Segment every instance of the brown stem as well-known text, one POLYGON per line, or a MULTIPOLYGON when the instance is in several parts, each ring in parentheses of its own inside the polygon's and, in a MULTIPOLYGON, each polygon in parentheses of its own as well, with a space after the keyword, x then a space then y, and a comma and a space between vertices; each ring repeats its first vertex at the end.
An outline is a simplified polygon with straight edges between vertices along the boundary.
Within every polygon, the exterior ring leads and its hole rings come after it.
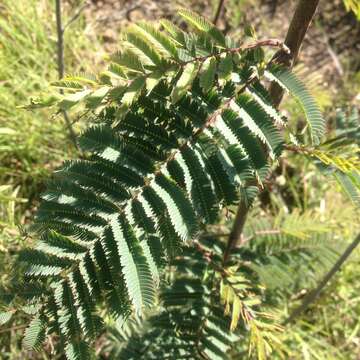
MULTIPOLYGON (((283 47, 276 53, 276 61, 292 66, 293 61, 297 58, 301 44, 304 38, 309 25, 313 17, 319 2, 319 0, 299 0, 298 4, 288 30, 285 42, 285 47, 283 47)), ((224 255, 224 263, 227 261, 231 251, 241 240, 243 236, 242 234, 249 208, 246 203, 240 202, 239 206, 233 226, 224 255)), ((276 107, 280 104, 283 94, 283 90, 279 85, 272 83, 269 90, 273 102, 276 107)))
MULTIPOLYGON (((261 47, 276 47, 281 49, 284 53, 289 54, 290 50, 285 46, 283 42, 278 39, 266 39, 242 45, 238 47, 230 48, 225 48, 224 50, 217 52, 216 57, 222 54, 233 53, 237 53, 261 47)), ((194 57, 189 60, 181 62, 180 65, 184 66, 186 64, 199 61, 202 62, 210 58, 215 56, 214 54, 204 56, 194 57)))
MULTIPOLYGON (((276 62, 288 67, 291 68, 296 60, 302 43, 308 28, 313 18, 320 0, 299 0, 299 1, 289 27, 284 44, 290 49, 290 55, 281 50, 276 53, 274 57, 276 62)), ((272 99, 275 106, 278 107, 282 99, 284 91, 279 85, 273 82, 270 87, 269 91, 272 99)))
MULTIPOLYGON (((61 0, 55 0, 56 25, 57 31, 57 55, 58 71, 59 79, 63 79, 65 69, 64 64, 64 30, 62 26, 61 5, 61 0)), ((66 111, 62 111, 62 112, 67 129, 68 128, 70 140, 73 142, 74 146, 78 149, 78 147, 76 139, 76 135, 68 115, 66 111)), ((61 88, 60 93, 63 94, 63 90, 61 88)))
POLYGON ((249 208, 247 203, 245 200, 241 200, 239 205, 232 230, 228 239, 227 246, 224 253, 223 261, 224 265, 227 262, 230 255, 231 251, 235 246, 237 243, 241 242, 241 241, 243 237, 243 230, 246 220, 249 208))
POLYGON ((217 25, 217 23, 223 10, 224 4, 225 4, 225 0, 219 0, 218 6, 217 9, 213 22, 214 25, 217 25))
POLYGON ((293 311, 289 317, 285 320, 284 324, 287 324, 291 322, 303 312, 318 296, 322 290, 331 279, 340 269, 342 265, 347 259, 351 254, 355 248, 359 245, 360 241, 360 234, 358 234, 354 241, 348 246, 344 252, 314 290, 308 293, 308 294, 304 299, 301 305, 293 311))
POLYGON ((200 236, 203 238, 211 238, 216 237, 214 238, 228 237, 230 235, 227 231, 226 233, 207 233, 200 236))

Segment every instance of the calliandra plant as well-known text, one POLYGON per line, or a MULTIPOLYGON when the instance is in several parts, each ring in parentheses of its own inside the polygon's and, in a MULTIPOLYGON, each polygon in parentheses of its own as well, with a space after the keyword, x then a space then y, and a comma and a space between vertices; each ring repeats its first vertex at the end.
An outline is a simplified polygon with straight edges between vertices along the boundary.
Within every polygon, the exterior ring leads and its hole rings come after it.
MULTIPOLYGON (((39 238, 36 247, 20 251, 17 266, 24 268, 24 279, 18 279, 11 302, 27 301, 23 309, 33 316, 24 336, 24 346, 40 349, 47 336, 55 336, 68 359, 88 359, 93 357, 92 345, 102 332, 104 317, 129 318, 143 315, 148 309, 168 309, 150 321, 152 330, 142 343, 154 347, 124 358, 212 358, 227 358, 233 343, 250 333, 250 347, 262 359, 269 352, 279 327, 261 308, 261 286, 252 272, 240 265, 241 251, 233 250, 224 259, 225 245, 217 239, 201 239, 209 225, 217 224, 229 208, 240 203, 250 208, 258 193, 266 186, 271 164, 279 158, 285 148, 321 160, 326 154, 318 146, 325 131, 325 123, 313 98, 294 74, 274 61, 266 61, 265 47, 286 48, 281 42, 273 39, 258 41, 249 35, 240 43, 222 34, 211 22, 188 10, 180 10, 179 14, 193 32, 186 32, 164 19, 159 26, 143 22, 129 27, 122 37, 120 51, 110 57, 108 69, 95 77, 70 76, 53 84, 66 92, 63 96, 32 102, 31 107, 56 106, 63 112, 79 105, 92 124, 77 140, 83 154, 82 159, 65 162, 49 183, 31 229, 32 235, 39 238), (302 134, 308 145, 303 145, 298 137, 287 129, 287 120, 272 104, 265 84, 273 80, 296 99, 305 116, 306 126, 302 134), (178 276, 172 282, 167 273, 169 264, 178 276), (172 285, 163 287, 165 277, 172 285)), ((328 164, 345 174, 355 166, 351 160, 339 166, 339 157, 327 154, 328 164)))

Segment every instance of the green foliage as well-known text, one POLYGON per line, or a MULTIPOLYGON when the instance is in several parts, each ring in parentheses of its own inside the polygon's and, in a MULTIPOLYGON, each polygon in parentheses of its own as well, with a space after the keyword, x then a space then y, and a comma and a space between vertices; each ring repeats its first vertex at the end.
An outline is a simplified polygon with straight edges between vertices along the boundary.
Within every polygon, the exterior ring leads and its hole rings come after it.
POLYGON ((360 124, 358 111, 354 108, 348 116, 343 112, 338 112, 336 119, 336 129, 333 137, 331 137, 319 147, 311 151, 310 155, 318 159, 322 163, 318 165, 324 173, 333 175, 336 180, 344 191, 358 208, 360 205, 360 162, 359 158, 360 148, 360 124))
POLYGON ((113 339, 109 350, 111 359, 153 359, 174 357, 179 358, 200 359, 204 358, 215 359, 231 359, 229 352, 235 342, 250 343, 250 351, 258 354, 258 358, 264 359, 271 349, 268 342, 276 338, 276 333, 282 329, 273 322, 269 314, 259 311, 262 292, 255 279, 249 274, 245 272, 242 266, 233 266, 241 260, 236 255, 232 257, 230 266, 224 267, 222 263, 223 244, 214 238, 209 238, 196 243, 194 248, 185 247, 181 256, 172 260, 171 265, 174 269, 174 277, 170 276, 170 285, 164 287, 160 293, 161 309, 157 314, 150 317, 143 323, 136 323, 130 321, 126 331, 116 328, 112 330, 113 339))
MULTIPOLYGON (((34 95, 40 91, 49 91, 48 100, 52 100, 58 89, 48 90, 50 81, 58 78, 56 55, 56 31, 53 2, 33 0, 21 1, 3 0, 0 6, 0 161, 0 308, 0 314, 6 313, 7 322, 0 325, 0 358, 8 360, 23 358, 46 359, 45 355, 22 349, 21 336, 26 324, 34 314, 22 310, 14 311, 19 303, 4 301, 3 296, 9 290, 6 286, 11 279, 22 276, 21 269, 14 267, 14 254, 21 248, 32 245, 33 241, 30 237, 24 236, 24 226, 32 215, 45 182, 54 167, 58 167, 61 162, 73 154, 74 150, 68 138, 61 116, 53 116, 53 111, 49 109, 38 109, 36 113, 27 111, 22 108, 28 100, 29 96, 34 95)), ((90 68, 87 55, 94 48, 95 40, 91 41, 84 33, 83 16, 71 25, 65 35, 65 60, 66 70, 77 71, 93 68, 96 59, 92 57, 90 68)), ((68 18, 68 7, 64 8, 64 23, 68 18)))
POLYGON ((347 10, 347 11, 351 11, 354 13, 358 20, 360 20, 360 5, 359 1, 355 0, 343 0, 345 6, 347 10))
MULTIPOLYGON (((222 210, 241 201, 251 207, 259 188, 263 188, 272 161, 280 156, 285 140, 279 129, 284 123, 271 103, 269 95, 263 85, 263 66, 296 97, 306 114, 312 140, 319 142, 325 125, 318 109, 302 83, 291 73, 264 63, 251 47, 241 46, 225 36, 204 18, 183 9, 178 13, 196 32, 186 33, 164 21, 164 32, 146 22, 128 29, 121 50, 112 57, 108 71, 89 81, 88 77, 72 76, 54 84, 68 90, 63 97, 52 103, 65 110, 80 105, 93 113, 95 123, 80 136, 79 145, 85 155, 83 159, 66 162, 54 175, 45 193, 32 228, 40 240, 35 248, 20 252, 17 265, 24 270, 26 286, 43 289, 42 294, 31 299, 39 308, 30 325, 25 342, 37 349, 44 333, 58 335, 69 359, 86 359, 92 356, 89 345, 96 339, 102 328, 100 313, 105 310, 114 317, 128 317, 132 314, 141 315, 156 303, 156 287, 166 261, 187 269, 192 260, 188 252, 196 254, 193 246, 201 230, 217 222, 222 210)), ((240 321, 250 329, 250 349, 256 347, 260 359, 271 351, 272 325, 260 319, 262 313, 257 309, 256 290, 236 268, 222 267, 221 259, 215 259, 216 269, 204 271, 204 255, 193 267, 202 269, 194 279, 195 293, 189 292, 188 279, 176 278, 167 296, 162 294, 162 302, 171 309, 162 315, 167 325, 160 340, 171 341, 154 350, 154 355, 175 344, 179 355, 189 350, 188 335, 198 354, 205 353, 212 358, 223 358, 231 347, 232 339, 223 316, 222 301, 226 314, 232 312, 229 328, 235 330, 240 321), (178 344, 173 332, 183 317, 189 317, 190 326, 178 344), (211 291, 216 286, 221 300, 212 305, 211 291), (192 305, 179 310, 179 305, 188 299, 192 305), (208 339, 213 336, 215 345, 208 339)), ((29 107, 49 105, 38 102, 29 107)))
MULTIPOLYGON (((55 88, 49 92, 49 81, 58 79, 56 56, 56 43, 53 38, 56 33, 55 22, 48 19, 53 19, 53 4, 44 1, 30 0, 26 2, 7 0, 1 2, 0 17, 0 80, 2 85, 0 89, 0 160, 1 164, 0 177, 1 184, 9 184, 15 187, 20 186, 20 197, 34 197, 39 190, 39 183, 45 179, 49 174, 48 164, 58 164, 71 155, 71 146, 64 128, 63 120, 60 116, 51 118, 51 112, 46 109, 39 110, 34 114, 21 108, 28 101, 29 95, 34 95, 40 91, 48 91, 47 102, 57 100, 55 88)), ((72 23, 71 30, 65 36, 66 70, 71 72, 85 70, 85 63, 84 50, 88 51, 93 48, 89 40, 84 36, 81 22, 72 23)), ((63 19, 66 21, 66 11, 63 19)))
POLYGON ((286 297, 305 287, 316 286, 316 281, 338 258, 341 246, 336 244, 334 237, 336 229, 330 226, 329 222, 321 221, 319 215, 309 210, 303 214, 295 212, 286 215, 281 213, 274 218, 264 218, 260 221, 250 220, 245 232, 247 239, 246 245, 239 250, 243 261, 249 260, 249 267, 259 275, 260 282, 266 289, 269 295, 281 303, 286 297), (302 274, 307 273, 306 279, 302 274))
POLYGON ((24 347, 30 349, 34 349, 39 350, 39 349, 45 338, 45 330, 43 320, 39 317, 34 317, 25 331, 23 342, 24 347))
POLYGON ((275 66, 268 69, 269 78, 276 81, 277 83, 292 94, 303 109, 304 113, 306 117, 307 123, 310 129, 310 137, 313 144, 318 145, 325 132, 325 126, 323 118, 321 113, 316 103, 311 95, 303 84, 299 82, 295 75, 288 70, 275 66))
MULTIPOLYGON (((337 216, 338 221, 331 228, 327 219, 321 220, 318 212, 309 211, 302 215, 295 213, 259 219, 259 208, 254 208, 245 229, 243 245, 232 252, 228 265, 224 266, 222 262, 224 243, 210 235, 205 235, 192 247, 184 248, 182 255, 173 260, 167 274, 169 285, 163 286, 160 292, 160 307, 144 321, 132 318, 125 323, 116 323, 110 327, 110 342, 103 348, 104 357, 123 359, 185 358, 196 359, 236 359, 240 358, 277 359, 289 358, 300 359, 309 354, 319 359, 330 354, 340 355, 326 340, 322 333, 331 329, 323 329, 313 314, 314 322, 308 323, 303 320, 284 329, 277 324, 287 316, 289 303, 315 285, 321 276, 336 260, 343 246, 339 244, 342 226, 351 222, 351 217, 344 216, 348 209, 327 209, 326 216, 337 216), (312 330, 318 334, 319 339, 310 339, 312 330)), ((321 303, 315 307, 321 315, 321 303)))
POLYGON ((357 251, 349 262, 342 268, 341 275, 338 275, 321 295, 319 299, 314 303, 299 321, 291 327, 284 339, 289 357, 291 356, 297 359, 301 359, 307 356, 317 359, 328 359, 355 360, 358 356, 358 342, 360 337, 358 312, 360 303, 357 295, 359 290, 359 285, 356 279, 359 273, 359 252, 357 251))

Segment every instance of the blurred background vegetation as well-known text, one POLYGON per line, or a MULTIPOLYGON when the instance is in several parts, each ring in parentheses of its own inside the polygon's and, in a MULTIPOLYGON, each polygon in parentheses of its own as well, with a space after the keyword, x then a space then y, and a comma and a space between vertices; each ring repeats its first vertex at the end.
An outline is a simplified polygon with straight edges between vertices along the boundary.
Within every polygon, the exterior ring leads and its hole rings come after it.
MULTIPOLYGON (((2 0, 0 6, 0 263, 1 285, 5 286, 13 272, 10 264, 16 250, 33 241, 26 234, 26 226, 36 208, 46 180, 62 161, 75 155, 76 150, 69 138, 62 116, 47 109, 33 112, 22 109, 30 97, 49 91, 49 84, 57 78, 56 30, 54 2, 49 0, 2 0)), ((360 40, 359 6, 356 0, 350 1, 320 1, 320 8, 304 42, 296 70, 307 83, 323 110, 328 123, 328 138, 350 128, 359 129, 360 81, 360 40)), ((257 219, 261 218, 276 224, 291 213, 293 221, 285 225, 295 234, 306 239, 325 232, 330 240, 324 246, 339 252, 359 233, 359 210, 338 187, 337 183, 321 174, 311 162, 293 154, 287 154, 274 169, 271 191, 265 191, 253 212, 257 219)), ((304 359, 360 359, 360 252, 359 248, 313 305, 282 334, 283 350, 278 353, 279 358, 304 359)), ((163 17, 173 19, 177 6, 185 6, 212 19, 219 0, 157 0, 95 0, 89 1, 63 0, 64 24, 82 9, 65 32, 65 73, 91 72, 101 68, 104 57, 116 48, 119 31, 130 22, 142 19, 154 20, 163 17)), ((288 0, 228 0, 218 26, 236 38, 241 38, 245 25, 252 24, 259 38, 284 38, 296 1, 288 0)), ((285 318, 289 311, 319 279, 337 257, 324 258, 326 252, 319 252, 319 266, 307 265, 306 259, 285 269, 295 285, 289 289, 285 278, 282 289, 269 287, 269 295, 285 318)), ((26 353, 21 351, 21 336, 24 326, 21 318, 10 313, 0 314, 0 359, 50 359, 51 345, 40 354, 26 353)), ((98 343, 100 357, 109 358, 109 351, 118 345, 116 338, 104 336, 98 343)), ((285 99, 280 109, 289 114, 294 124, 303 121, 292 101, 285 99)), ((76 132, 80 131, 86 122, 70 114, 76 132)), ((250 221, 248 227, 260 226, 256 221, 250 221)), ((221 226, 226 230, 229 225, 226 221, 221 226)))

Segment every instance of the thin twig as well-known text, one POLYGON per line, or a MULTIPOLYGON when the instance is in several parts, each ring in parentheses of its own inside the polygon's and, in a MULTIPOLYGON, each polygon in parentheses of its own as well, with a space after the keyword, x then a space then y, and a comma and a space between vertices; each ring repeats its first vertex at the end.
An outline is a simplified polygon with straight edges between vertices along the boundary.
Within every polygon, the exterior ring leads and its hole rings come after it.
POLYGON ((223 258, 223 262, 225 265, 228 260, 232 250, 238 242, 242 242, 243 236, 243 229, 246 221, 249 208, 248 204, 245 200, 241 200, 238 208, 236 216, 234 221, 234 225, 230 234, 224 254, 223 258))
POLYGON ((85 1, 76 11, 74 14, 67 22, 63 27, 62 29, 62 33, 64 34, 67 28, 74 22, 78 19, 84 9, 90 5, 88 1, 85 1))
POLYGON ((311 303, 317 298, 322 290, 336 273, 338 272, 343 264, 351 254, 355 248, 359 245, 360 241, 360 234, 358 234, 354 241, 348 246, 344 252, 333 266, 314 290, 308 293, 308 294, 304 299, 301 305, 293 311, 289 317, 285 320, 284 325, 290 323, 297 317, 305 310, 306 310, 311 303))
POLYGON ((224 233, 209 233, 201 235, 201 238, 211 238, 215 237, 216 238, 227 237, 231 234, 228 232, 224 233))
MULTIPOLYGON (((266 46, 279 48, 286 53, 290 51, 284 44, 284 43, 277 39, 266 39, 257 41, 239 46, 240 47, 228 48, 222 50, 215 54, 211 54, 204 56, 194 57, 190 60, 184 61, 174 60, 179 66, 183 67, 190 63, 197 62, 203 62, 210 58, 224 54, 231 53, 240 53, 240 52, 266 46)), ((250 78, 238 92, 237 94, 239 94, 245 90, 247 86, 251 84, 251 83, 256 78, 250 78)), ((145 74, 144 73, 143 78, 146 79, 152 75, 152 72, 149 72, 145 74)), ((136 80, 132 79, 130 80, 126 80, 126 85, 129 86, 136 80)), ((109 97, 107 104, 109 105, 112 101, 109 97)), ((77 118, 74 123, 79 120, 77 118)), ((80 116, 83 116, 87 113, 85 113, 80 116)))
MULTIPOLYGON (((275 47, 280 48, 280 50, 287 54, 290 54, 290 50, 281 40, 272 38, 273 39, 267 39, 241 45, 242 46, 231 48, 225 48, 224 50, 220 51, 216 54, 218 56, 222 54, 231 53, 238 53, 244 51, 255 49, 261 47, 275 47)), ((189 60, 181 62, 180 65, 185 65, 192 62, 197 61, 204 61, 214 56, 214 53, 209 55, 195 57, 189 60)))
POLYGON ((323 28, 319 24, 319 28, 321 32, 324 39, 325 44, 329 55, 332 60, 336 70, 341 78, 344 74, 344 71, 340 61, 337 55, 333 49, 330 44, 329 39, 326 33, 323 28))
POLYGON ((214 25, 217 25, 219 19, 224 7, 225 1, 226 0, 219 0, 218 6, 217 9, 213 22, 214 25))
POLYGON ((281 234, 281 230, 277 229, 269 229, 267 230, 262 230, 256 231, 251 235, 248 237, 243 239, 242 243, 241 243, 242 245, 248 242, 257 237, 265 236, 270 235, 277 235, 281 234))
MULTIPOLYGON (((57 53, 58 71, 59 79, 63 79, 65 69, 64 62, 64 40, 63 36, 64 34, 64 30, 62 27, 61 4, 61 0, 55 0, 56 23, 57 33, 57 53)), ((62 112, 66 126, 67 126, 70 138, 73 143, 75 147, 79 151, 76 139, 76 135, 68 115, 64 109, 62 112)), ((61 88, 60 93, 63 94, 63 90, 61 88)))
POLYGON ((11 331, 23 329, 27 327, 27 325, 17 325, 19 326, 15 326, 10 328, 0 329, 0 333, 11 332, 11 331))

